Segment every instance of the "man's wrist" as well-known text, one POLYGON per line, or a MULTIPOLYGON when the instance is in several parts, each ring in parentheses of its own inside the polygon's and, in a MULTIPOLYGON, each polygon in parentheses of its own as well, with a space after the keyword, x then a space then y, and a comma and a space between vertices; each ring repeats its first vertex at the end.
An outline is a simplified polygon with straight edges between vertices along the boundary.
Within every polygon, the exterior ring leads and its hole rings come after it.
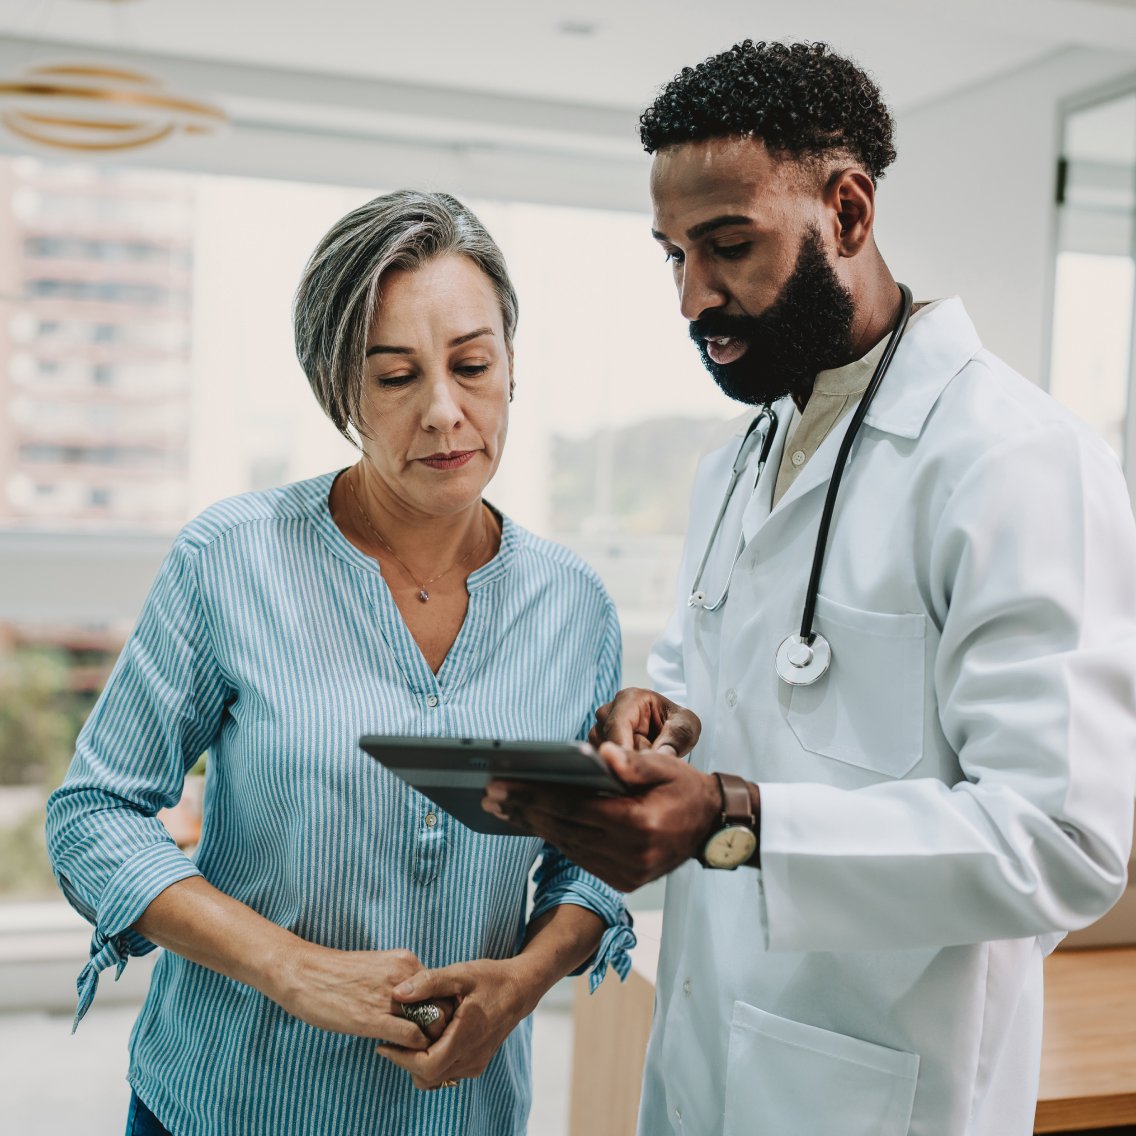
POLYGON ((722 826, 723 806, 720 784, 714 774, 703 774, 702 786, 703 791, 699 806, 701 817, 691 855, 700 864, 705 868, 704 853, 707 842, 722 826))
POLYGON ((760 787, 755 783, 746 781, 746 787, 750 797, 750 806, 753 819, 753 830, 756 841, 755 851, 750 858, 743 866, 757 868, 761 867, 760 855, 761 847, 761 808, 760 787))
POLYGON ((717 774, 707 775, 711 796, 715 803, 713 816, 703 829, 693 856, 703 867, 709 867, 705 854, 708 845, 715 834, 732 825, 742 824, 753 832, 755 843, 753 852, 749 858, 736 866, 760 868, 760 791, 758 785, 736 776, 717 774), (737 797, 737 787, 744 786, 748 799, 748 816, 742 819, 735 799, 735 812, 740 815, 727 817, 728 809, 726 802, 726 780, 732 784, 731 793, 737 797))

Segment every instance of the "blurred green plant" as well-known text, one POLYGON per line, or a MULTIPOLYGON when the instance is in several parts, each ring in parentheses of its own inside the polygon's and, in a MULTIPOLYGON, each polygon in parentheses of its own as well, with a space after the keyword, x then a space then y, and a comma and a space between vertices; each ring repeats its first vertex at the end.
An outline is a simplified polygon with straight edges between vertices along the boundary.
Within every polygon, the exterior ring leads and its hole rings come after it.
POLYGON ((75 739, 92 697, 73 691, 72 666, 66 653, 52 648, 22 647, 0 652, 0 805, 0 896, 36 897, 53 893, 55 886, 46 851, 44 832, 44 805, 48 795, 63 779, 72 755, 75 739))
POLYGON ((40 785, 50 790, 61 782, 70 760, 76 736, 86 709, 85 700, 72 691, 68 661, 62 652, 48 648, 17 648, 0 653, 0 785, 40 785))

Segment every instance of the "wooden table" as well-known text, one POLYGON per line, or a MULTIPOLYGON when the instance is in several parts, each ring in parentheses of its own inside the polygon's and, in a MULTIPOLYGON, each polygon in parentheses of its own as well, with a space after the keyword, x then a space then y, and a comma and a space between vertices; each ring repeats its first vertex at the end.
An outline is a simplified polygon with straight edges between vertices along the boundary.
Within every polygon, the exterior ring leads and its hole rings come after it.
POLYGON ((1035 1133, 1077 1132, 1100 1127, 1136 1124, 1136 948, 1057 951, 1045 961, 1046 990, 1040 1091, 1035 1121, 1035 1133))
MULTIPOLYGON (((1057 951, 1045 963, 1046 996, 1042 1063, 1035 1134, 1070 1133, 1136 1123, 1136 948, 1057 951)), ((570 1136, 631 1136, 635 1131, 646 1043, 652 1014, 661 925, 661 913, 648 912, 635 915, 639 945, 632 954, 632 972, 624 985, 612 974, 593 997, 587 994, 584 979, 578 981, 574 1008, 575 1026, 570 1124, 570 1136)))

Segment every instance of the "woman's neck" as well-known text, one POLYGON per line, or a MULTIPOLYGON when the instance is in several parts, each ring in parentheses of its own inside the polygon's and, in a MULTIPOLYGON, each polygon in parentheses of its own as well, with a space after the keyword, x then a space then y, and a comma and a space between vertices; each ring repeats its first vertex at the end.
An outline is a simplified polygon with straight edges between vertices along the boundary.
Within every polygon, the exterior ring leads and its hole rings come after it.
POLYGON ((347 482, 347 512, 356 535, 380 554, 390 552, 414 575, 424 578, 464 558, 475 559, 475 554, 491 537, 491 516, 479 499, 455 513, 438 516, 423 513, 406 502, 371 469, 363 459, 344 475, 347 482))

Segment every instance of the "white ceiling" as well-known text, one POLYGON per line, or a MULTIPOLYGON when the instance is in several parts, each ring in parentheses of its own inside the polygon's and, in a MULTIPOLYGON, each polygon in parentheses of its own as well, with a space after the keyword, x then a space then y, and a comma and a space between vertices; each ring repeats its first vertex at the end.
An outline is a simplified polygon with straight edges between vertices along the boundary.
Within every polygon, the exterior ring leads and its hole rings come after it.
POLYGON ((0 0, 0 35, 57 40, 232 63, 244 63, 614 107, 638 108, 676 71, 746 36, 770 39, 825 39, 874 72, 891 104, 901 111, 1070 47, 1089 46, 1136 53, 1136 6, 1111 0, 857 0, 617 0, 225 0, 136 0, 114 3, 85 0, 0 0))

